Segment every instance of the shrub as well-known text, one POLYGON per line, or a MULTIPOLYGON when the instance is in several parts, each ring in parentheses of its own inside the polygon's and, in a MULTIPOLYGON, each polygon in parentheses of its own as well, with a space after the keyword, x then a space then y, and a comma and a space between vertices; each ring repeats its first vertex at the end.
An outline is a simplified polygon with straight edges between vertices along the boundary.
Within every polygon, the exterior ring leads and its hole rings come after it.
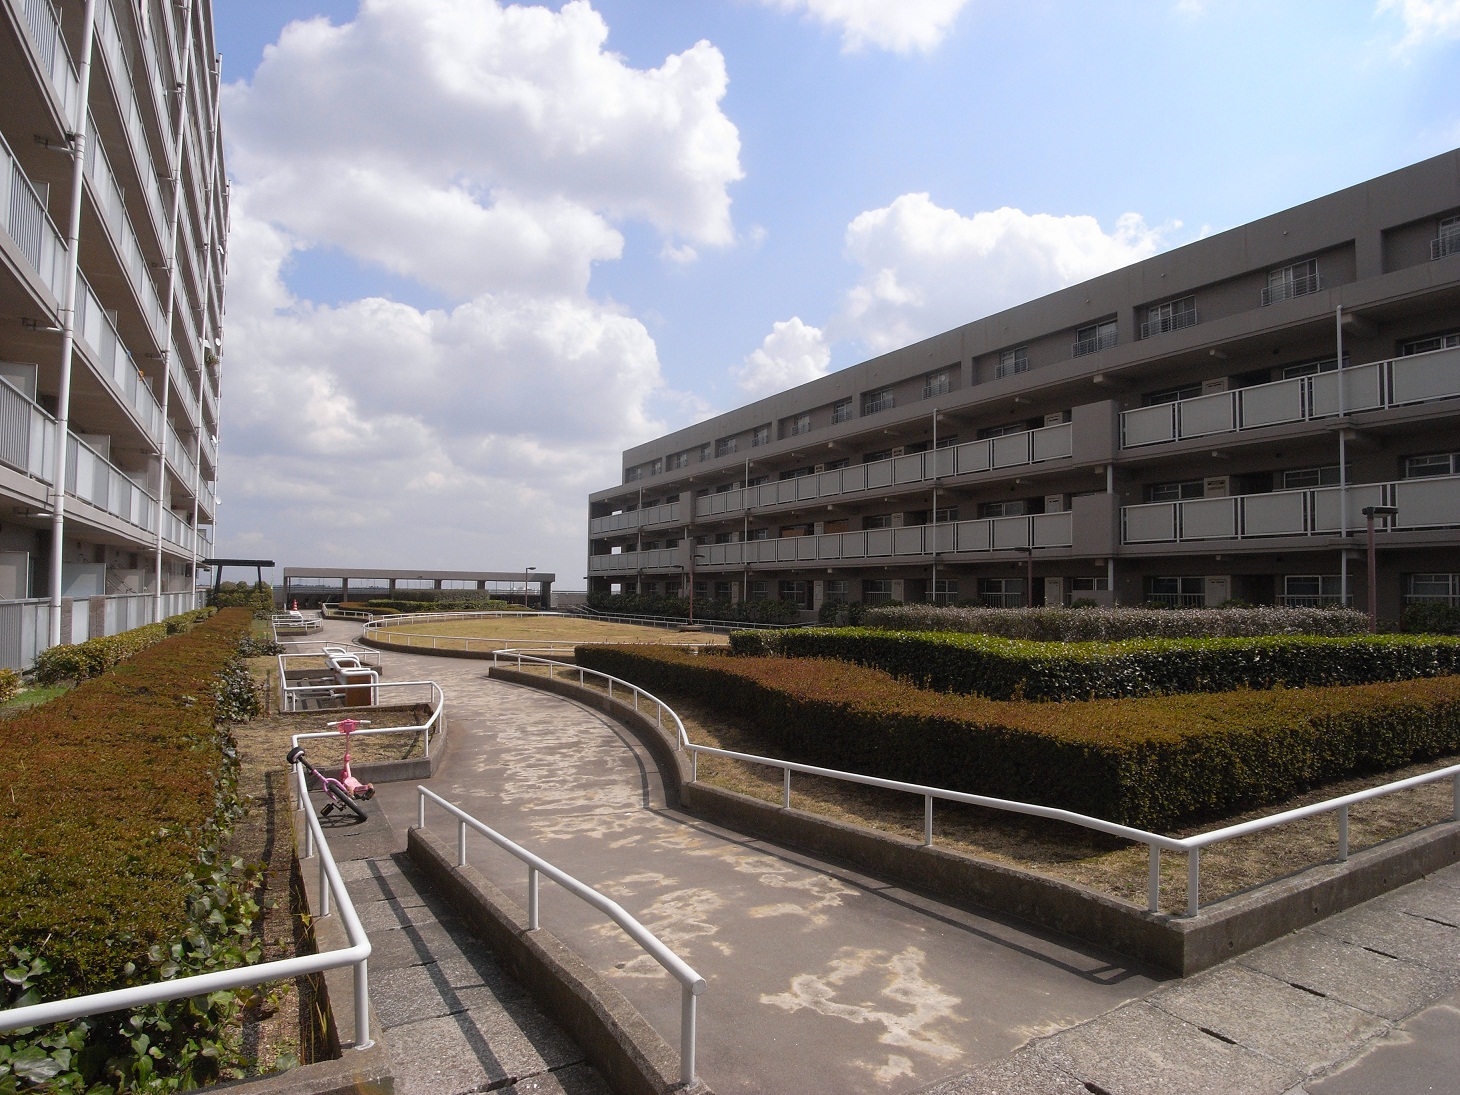
MULTIPOLYGON (((523 611, 523 606, 493 599, 484 595, 478 598, 465 597, 428 599, 412 597, 406 598, 377 598, 368 600, 365 605, 368 610, 377 611, 383 609, 404 613, 467 611, 523 611)), ((427 593, 446 592, 421 590, 413 592, 427 593)))
POLYGON ((167 623, 148 624, 113 636, 96 637, 77 644, 62 644, 48 648, 37 657, 34 675, 37 684, 44 687, 67 681, 84 681, 101 675, 126 659, 169 636, 167 623))
POLYGON ((214 608, 235 607, 245 607, 252 611, 255 618, 266 618, 276 610, 273 589, 269 583, 260 581, 255 583, 237 582, 222 582, 217 589, 209 592, 209 605, 214 608))
POLYGON ((19 694, 22 684, 22 677, 17 671, 7 668, 0 668, 0 703, 13 699, 19 694))
MULTIPOLYGON (((799 622, 801 609, 795 602, 776 600, 755 600, 735 602, 724 599, 695 598, 694 615, 697 620, 712 621, 793 624, 799 622)), ((689 603, 685 598, 627 594, 610 594, 594 593, 588 597, 589 607, 607 613, 623 615, 636 615, 683 619, 688 616, 689 603)))
POLYGON ((790 630, 755 643, 733 633, 730 650, 735 654, 833 658, 879 669, 914 684, 939 691, 979 694, 990 698, 1052 701, 1261 688, 1372 683, 1460 673, 1460 639, 1403 635, 1322 637, 1316 636, 1267 636, 1251 638, 1125 640, 1120 642, 1044 643, 948 632, 916 633, 866 629, 816 629, 790 630))
POLYGON ((905 631, 953 631, 996 635, 1013 639, 1062 642, 1148 638, 1239 637, 1269 635, 1347 635, 1367 632, 1367 615, 1343 609, 1297 608, 1221 608, 1217 609, 1067 608, 1054 607, 1021 609, 920 605, 878 606, 867 611, 863 622, 869 627, 905 631))
POLYGON ((1446 677, 1396 684, 1273 690, 1037 705, 923 691, 877 670, 821 659, 698 657, 672 648, 580 646, 578 664, 625 678, 666 697, 679 695, 753 723, 777 757, 937 787, 1053 806, 1154 830, 1281 800, 1305 789, 1356 773, 1381 771, 1460 750, 1460 678, 1446 677))
POLYGON ((1401 616, 1401 627, 1407 632, 1460 635, 1460 606, 1453 606, 1436 602, 1423 602, 1407 605, 1401 616))

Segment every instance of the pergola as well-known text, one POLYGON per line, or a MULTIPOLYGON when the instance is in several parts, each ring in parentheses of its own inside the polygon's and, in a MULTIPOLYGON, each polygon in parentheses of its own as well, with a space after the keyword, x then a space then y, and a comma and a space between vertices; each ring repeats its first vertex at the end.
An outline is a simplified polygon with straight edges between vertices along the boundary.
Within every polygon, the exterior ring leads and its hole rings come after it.
POLYGON ((551 606, 551 587, 557 575, 542 572, 531 566, 511 571, 457 571, 324 567, 285 567, 283 573, 283 595, 285 605, 292 603, 294 588, 311 585, 323 580, 340 582, 340 599, 347 599, 352 579, 376 589, 383 580, 390 593, 395 594, 399 582, 431 582, 434 589, 441 590, 444 582, 471 583, 476 589, 485 591, 490 584, 522 584, 523 596, 526 603, 529 583, 535 581, 539 588, 539 604, 544 607, 551 606))

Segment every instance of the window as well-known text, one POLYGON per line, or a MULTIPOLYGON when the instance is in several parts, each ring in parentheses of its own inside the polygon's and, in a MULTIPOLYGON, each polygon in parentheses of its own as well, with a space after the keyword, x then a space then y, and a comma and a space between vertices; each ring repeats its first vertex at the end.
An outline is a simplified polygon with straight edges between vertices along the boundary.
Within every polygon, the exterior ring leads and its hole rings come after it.
POLYGON ((862 579, 862 602, 868 604, 886 603, 891 600, 893 594, 892 581, 887 579, 862 579))
POLYGON ((689 465, 689 452, 682 452, 668 456, 666 464, 667 470, 673 471, 685 468, 689 465))
POLYGON ((749 583, 749 600, 770 600, 770 594, 769 581, 758 580, 749 583))
POLYGON ((1001 426, 983 427, 976 432, 979 440, 1021 433, 1031 432, 1031 426, 1026 422, 1020 422, 1001 426))
POLYGON ((1416 573, 1405 576, 1404 589, 1404 599, 1406 603, 1443 603, 1455 607, 1460 607, 1460 574, 1450 573, 1416 573))
POLYGON ((949 393, 950 387, 950 370, 946 368, 931 373, 926 376, 923 391, 923 398, 926 399, 949 393))
POLYGON ((862 529, 883 529, 892 527, 892 515, 888 514, 881 514, 879 515, 868 515, 862 518, 862 529))
POLYGON ((864 464, 874 463, 883 460, 891 459, 893 455, 892 449, 885 449, 863 454, 861 461, 864 464))
POLYGON ((664 463, 662 458, 656 458, 650 463, 648 475, 652 476, 656 476, 662 473, 664 463))
POLYGON ((625 482, 634 482, 643 478, 643 467, 632 467, 625 470, 625 482))
POLYGON ((1317 269, 1316 260, 1310 259, 1269 272, 1261 297, 1261 303, 1264 307, 1283 300, 1316 292, 1321 288, 1321 279, 1317 269))
POLYGON ((1404 458, 1402 467, 1404 479, 1409 479, 1448 475, 1460 473, 1460 452, 1409 456, 1404 458))
POLYGON ((1073 577, 1071 581, 1071 590, 1075 593, 1080 593, 1102 591, 1107 591, 1109 588, 1108 577, 1073 577))
POLYGON ((747 487, 755 487, 769 482, 769 474, 765 474, 749 478, 746 483, 747 487))
POLYGON ((697 579, 694 583, 693 590, 693 596, 697 599, 706 599, 708 596, 708 584, 706 581, 697 579))
POLYGON ((718 494, 727 493, 737 488, 737 484, 733 482, 730 483, 720 484, 714 488, 714 493, 718 494))
POLYGON ((778 474, 778 481, 784 481, 807 476, 814 473, 814 467, 807 466, 783 471, 778 474))
POLYGON ((716 600, 725 601, 731 600, 732 594, 732 583, 729 581, 716 581, 714 584, 714 596, 716 600))
POLYGON ((674 549, 678 547, 680 543, 680 538, 667 538, 664 543, 664 547, 667 549, 674 549))
POLYGON ((1400 350, 1401 356, 1411 356, 1415 354, 1460 346, 1460 330, 1436 336, 1413 340, 1402 344, 1400 350))
POLYGON ((753 432, 751 443, 751 447, 760 447, 769 444, 771 437, 771 428, 769 424, 757 426, 753 432))
POLYGON ((844 580, 827 580, 824 584, 824 602, 831 603, 845 603, 848 598, 848 582, 844 580))
POLYGON ((838 401, 833 405, 832 414, 832 424, 838 424, 851 420, 854 416, 853 399, 847 398, 838 401))
POLYGON ((1334 465, 1316 468, 1285 470, 1282 474, 1282 490, 1315 488, 1323 486, 1339 485, 1340 481, 1339 466, 1334 465))
POLYGON ((1342 578, 1338 575, 1285 575, 1283 581, 1282 605, 1290 607, 1328 607, 1342 604, 1342 578))
POLYGON ((1030 367, 1026 346, 1021 346, 1016 348, 1002 351, 996 370, 996 378, 1001 379, 1014 374, 1028 371, 1030 367))
POLYGON ((796 436, 811 432, 811 416, 808 412, 786 420, 786 436, 796 436))
POLYGON ((1073 357, 1084 356, 1114 346, 1118 343, 1118 329, 1116 320, 1112 319, 1078 329, 1076 342, 1073 349, 1073 357))
MULTIPOLYGON (((1335 371, 1337 358, 1326 358, 1283 367, 1282 379, 1290 379, 1335 371)), ((1344 369, 1349 368, 1351 364, 1349 356, 1344 354, 1344 369)))
POLYGON ((1204 497, 1204 482, 1200 480, 1152 484, 1146 485, 1144 493, 1146 503, 1169 502, 1204 497))
POLYGON ((938 508, 933 511, 933 515, 934 523, 938 524, 951 523, 959 520, 959 511, 957 506, 952 507, 938 508))
POLYGON ((793 603, 804 609, 810 609, 812 605, 813 584, 802 580, 785 580, 779 582, 779 596, 780 600, 793 603))
POLYGON ((986 605, 992 607, 1024 607, 1028 603, 1025 578, 979 578, 978 583, 978 597, 986 605))
POLYGON ((714 544, 726 544, 734 542, 733 538, 734 534, 730 532, 719 532, 714 535, 714 544))
POLYGON ((936 444, 936 449, 942 449, 954 446, 958 444, 958 434, 940 436, 936 444))
POLYGON ((1431 243, 1431 256, 1432 260, 1455 254, 1460 254, 1460 215, 1445 218, 1439 221, 1437 238, 1431 243))
POLYGON ((763 541, 769 539, 769 528, 750 529, 746 538, 750 541, 763 541))
POLYGON ((1148 577, 1145 581, 1145 594, 1148 603, 1163 607, 1201 607, 1205 604, 1204 579, 1199 576, 1182 576, 1180 577, 1148 577))
POLYGON ((978 514, 981 519, 1020 516, 1029 514, 1029 503, 1024 500, 1009 500, 1003 501, 979 503, 978 514))
POLYGON ((737 438, 733 437, 718 439, 715 443, 715 453, 716 457, 723 457, 735 453, 737 449, 737 438))
POLYGON ((784 538, 787 537, 798 537, 814 535, 814 523, 796 523, 794 524, 781 526, 779 530, 779 535, 784 538))
POLYGON ((710 443, 703 443, 699 448, 699 458, 700 462, 708 461, 711 457, 711 447, 710 443))
POLYGON ((1150 406, 1168 404, 1200 396, 1203 392, 1203 387, 1200 383, 1146 394, 1142 396, 1142 406, 1150 406))
POLYGON ((932 579, 931 603, 947 605, 952 604, 958 599, 959 591, 959 583, 957 579, 932 579))
POLYGON ((863 415, 873 414, 893 408, 895 404, 895 399, 891 388, 886 388, 867 393, 864 397, 862 411, 863 415))
POLYGON ((1198 321, 1193 296, 1187 296, 1176 300, 1148 307, 1148 320, 1142 324, 1140 337, 1143 339, 1194 325, 1198 321))

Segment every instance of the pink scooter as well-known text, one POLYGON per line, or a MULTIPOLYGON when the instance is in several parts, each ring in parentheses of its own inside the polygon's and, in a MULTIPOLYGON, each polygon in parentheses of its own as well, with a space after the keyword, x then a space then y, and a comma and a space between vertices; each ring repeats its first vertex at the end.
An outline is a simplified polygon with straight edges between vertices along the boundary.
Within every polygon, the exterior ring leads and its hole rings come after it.
POLYGON ((331 727, 338 727, 339 732, 345 735, 346 742, 344 758, 339 781, 355 799, 368 799, 374 796, 375 790, 372 784, 364 783, 352 775, 349 748, 349 735, 362 726, 371 725, 367 720, 346 719, 327 723, 331 727))

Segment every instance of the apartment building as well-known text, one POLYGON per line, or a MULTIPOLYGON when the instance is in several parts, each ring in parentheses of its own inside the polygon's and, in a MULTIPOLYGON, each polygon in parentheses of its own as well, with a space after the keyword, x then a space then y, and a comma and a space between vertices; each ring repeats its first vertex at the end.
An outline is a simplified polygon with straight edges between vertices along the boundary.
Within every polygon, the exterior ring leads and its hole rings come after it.
POLYGON ((620 484, 590 495, 588 548, 590 592, 680 593, 691 580, 699 597, 792 599, 809 613, 827 601, 1052 604, 1217 605, 1232 599, 1258 604, 1367 606, 1367 509, 1374 508, 1377 608, 1388 619, 1413 600, 1460 602, 1460 151, 1455 151, 1177 249, 974 322, 629 449, 620 484))
POLYGON ((228 201, 218 115, 219 67, 208 0, 0 0, 0 403, 0 666, 25 667, 46 646, 124 630, 193 607, 197 561, 210 553, 210 529, 216 516, 221 349, 228 201))

